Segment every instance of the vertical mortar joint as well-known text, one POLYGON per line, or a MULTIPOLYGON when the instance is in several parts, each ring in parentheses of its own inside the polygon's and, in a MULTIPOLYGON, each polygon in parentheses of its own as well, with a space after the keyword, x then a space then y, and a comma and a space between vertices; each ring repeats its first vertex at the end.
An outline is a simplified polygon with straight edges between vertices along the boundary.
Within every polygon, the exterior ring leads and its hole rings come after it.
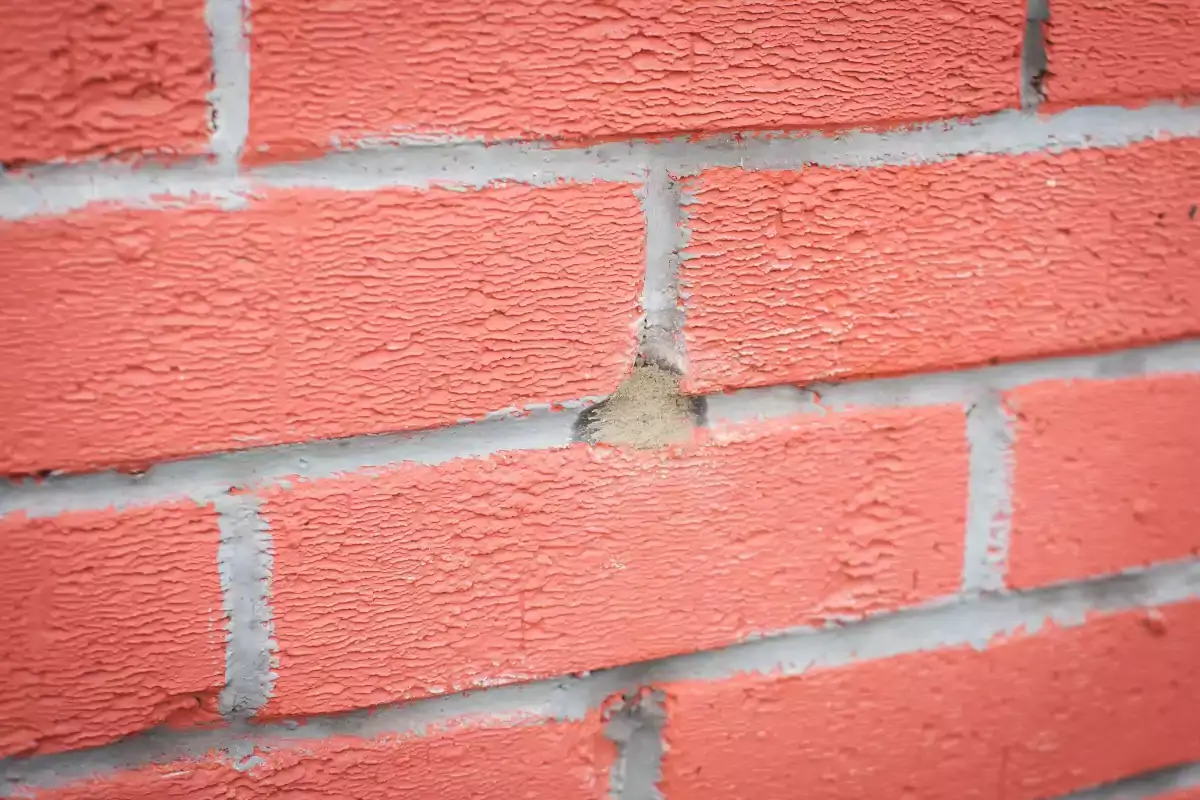
POLYGON ((664 748, 662 736, 666 718, 664 706, 665 697, 661 691, 644 687, 632 693, 625 693, 613 699, 607 709, 607 723, 604 735, 616 744, 618 756, 610 775, 612 800, 661 800, 658 784, 661 778, 661 765, 664 748))
POLYGON ((275 650, 273 615, 270 603, 270 585, 273 569, 273 548, 266 523, 260 515, 258 498, 251 495, 225 495, 215 500, 220 532, 218 568, 227 623, 226 662, 226 684, 219 697, 219 709, 226 718, 237 720, 250 718, 268 701, 274 680, 275 650))
POLYGON ((1023 109, 1032 110, 1046 99, 1044 83, 1048 73, 1047 28, 1050 18, 1049 0, 1028 0, 1025 29, 1021 57, 1021 105, 1023 109))
POLYGON ((654 168, 648 173, 640 195, 646 226, 645 273, 642 299, 643 317, 639 332, 639 358, 645 363, 682 374, 685 370, 682 330, 683 319, 678 281, 681 241, 681 187, 665 168, 654 168))
POLYGON ((247 7, 242 0, 206 0, 205 15, 212 42, 212 89, 209 93, 211 137, 210 150, 229 171, 236 172, 239 159, 248 136, 250 94, 250 79, 249 50, 246 32, 246 19, 247 7))
POLYGON ((1008 552, 1011 533, 1013 464, 1012 459, 1013 432, 1011 419, 1004 405, 1001 391, 988 389, 967 408, 966 428, 969 451, 969 492, 963 590, 968 593, 999 592, 1006 587, 1008 552))

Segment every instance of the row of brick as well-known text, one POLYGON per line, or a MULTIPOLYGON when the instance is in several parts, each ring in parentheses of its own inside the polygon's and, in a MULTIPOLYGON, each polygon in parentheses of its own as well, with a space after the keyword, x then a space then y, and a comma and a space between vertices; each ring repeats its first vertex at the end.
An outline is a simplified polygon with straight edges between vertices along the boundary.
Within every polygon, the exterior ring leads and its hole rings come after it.
MULTIPOLYGON (((234 211, 198 202, 158 210, 94 206, 66 215, 0 223, 9 286, 0 301, 0 411, 6 419, 0 467, 7 474, 126 466, 220 450, 445 425, 500 409, 610 393, 633 360, 646 226, 632 185, 596 183, 368 192, 304 189, 268 191, 234 211)), ((690 390, 709 392, 748 386, 945 369, 998 361, 1144 344, 1200 334, 1200 279, 1192 256, 1200 247, 1200 140, 1179 139, 1052 154, 965 157, 942 163, 857 170, 814 168, 788 172, 714 169, 687 180, 689 239, 682 268, 690 390)))
MULTIPOLYGON (((257 490, 273 539, 272 603, 278 660, 273 695, 259 714, 265 718, 325 713, 601 668, 727 645, 759 634, 863 616, 953 596, 962 586, 969 469, 964 408, 957 406, 861 409, 720 428, 690 446, 660 451, 627 451, 578 445, 559 450, 517 451, 432 465, 405 464, 257 490)), ((0 753, 40 753, 96 745, 157 724, 200 725, 214 721, 214 701, 225 680, 225 622, 217 565, 218 521, 212 507, 175 503, 146 507, 0 519, 0 547, 16 604, 0 631, 0 718, 10 721, 0 736, 0 753)), ((1006 397, 1016 436, 1007 586, 1026 589, 1200 555, 1200 514, 1192 498, 1200 431, 1191 421, 1200 402, 1200 375, 1180 374, 1110 381, 1048 382, 1019 387, 1006 397)))
MULTIPOLYGON (((312 4, 254 3, 248 13, 250 123, 247 153, 253 159, 306 157, 340 145, 406 136, 451 136, 580 140, 686 132, 884 125, 991 112, 1020 105, 1024 3, 1011 0, 923 0, 901 4, 867 0, 844 3, 648 0, 583 5, 562 0, 504 0, 482 8, 469 0, 391 5, 357 0, 327 9, 312 4)), ((51 0, 33 6, 12 2, 0 40, 0 109, 0 162, 12 164, 142 151, 200 154, 208 147, 212 58, 203 0, 119 1, 94 6, 51 0)), ((1200 92, 1200 45, 1189 31, 1197 0, 1171 0, 1151 6, 1131 0, 1056 0, 1048 36, 1049 74, 1044 87, 1052 104, 1138 104, 1154 99, 1187 99, 1200 92)))
MULTIPOLYGON (((665 747, 659 788, 667 800, 726 797, 846 799, 868 797, 920 797, 935 800, 1041 800, 1200 759, 1194 712, 1200 705, 1200 602, 1095 616, 1082 626, 1017 633, 991 642, 985 649, 951 647, 813 670, 790 676, 751 674, 721 680, 672 682, 658 687, 666 697, 665 747)), ((58 788, 22 792, 39 800, 139 800, 168 796, 193 800, 333 795, 347 797, 529 798, 599 800, 607 797, 617 748, 604 735, 604 712, 598 709, 579 722, 527 719, 518 723, 468 719, 413 735, 278 742, 259 752, 248 770, 238 771, 216 756, 152 766, 84 780, 58 788)), ((1196 789, 1162 795, 1160 800, 1192 800, 1196 789)))

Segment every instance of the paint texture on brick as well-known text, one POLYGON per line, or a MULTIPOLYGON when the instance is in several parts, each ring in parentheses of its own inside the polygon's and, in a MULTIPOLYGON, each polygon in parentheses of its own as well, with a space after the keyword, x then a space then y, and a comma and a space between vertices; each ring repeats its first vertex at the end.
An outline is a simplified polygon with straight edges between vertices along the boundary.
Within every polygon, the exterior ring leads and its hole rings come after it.
POLYGON ((961 409, 943 408, 871 412, 771 423, 760 429, 734 429, 706 445, 670 452, 586 448, 523 452, 323 480, 268 492, 263 508, 276 548, 273 606, 280 666, 267 716, 323 712, 604 667, 727 644, 755 634, 894 608, 955 592, 961 580, 967 457, 961 409))
POLYGON ((214 511, 186 503, 123 511, 72 512, 53 518, 26 519, 22 514, 0 518, 0 563, 5 564, 5 611, 0 636, 0 755, 43 753, 99 745, 162 723, 184 723, 215 719, 215 697, 224 684, 225 619, 217 570, 218 527, 214 511))
POLYGON ((512 186, 469 192, 394 189, 371 193, 304 190, 275 192, 236 212, 194 205, 162 210, 88 209, 59 218, 37 218, 0 225, 8 288, 0 303, 0 412, 5 419, 0 468, 11 473, 127 464, 218 450, 442 425, 509 407, 601 394, 614 389, 631 361, 643 258, 643 221, 637 199, 628 184, 591 184, 536 188, 512 186))
POLYGON ((1200 40, 1195 31, 1196 20, 1200 18, 1200 0, 1158 0, 1152 3, 1133 0, 1055 0, 1047 34, 1049 74, 1044 86, 1050 106, 1095 104, 1100 105, 1136 105, 1155 100, 1194 101, 1200 97, 1200 40))
POLYGON ((1033 800, 1053 797, 1128 776, 1200 758, 1200 738, 1196 734, 1196 711, 1200 704, 1200 602, 1104 617, 1072 630, 1052 628, 991 645, 985 652, 964 648, 914 653, 791 677, 739 676, 720 682, 687 682, 668 687, 667 749, 661 788, 673 800, 727 797, 796 798, 799 786, 809 800, 841 800, 848 797, 919 797, 931 800, 1033 800))
POLYGON ((112 0, 92 3, 69 0, 0 0, 0 147, 0 162, 7 165, 145 151, 197 154, 207 145, 209 112, 206 94, 211 88, 211 42, 205 22, 203 0, 112 0))
POLYGON ((374 739, 342 737, 283 744, 258 755, 254 768, 243 772, 214 758, 147 767, 33 793, 35 800, 157 800, 167 797, 183 800, 274 800, 278 798, 437 798, 441 800, 604 800, 608 795, 608 772, 614 753, 612 744, 604 739, 596 714, 581 722, 548 722, 512 725, 477 721, 431 730, 420 736, 386 736, 374 739))
POLYGON ((288 158, 307 155, 338 145, 396 137, 444 134, 486 139, 553 138, 580 140, 680 132, 881 124, 978 113, 1017 105, 1019 89, 1019 53, 1024 13, 1020 5, 994 0, 918 0, 903 4, 872 0, 756 3, 745 0, 638 0, 585 4, 561 0, 501 0, 482 6, 470 0, 423 0, 401 3, 356 0, 333 7, 260 2, 252 4, 252 102, 249 151, 252 158, 288 158))
POLYGON ((1116 381, 1038 383, 1012 392, 1006 398, 1016 417, 1013 523, 1009 554, 1008 583, 1017 588, 1096 576, 1156 562, 1200 556, 1200 505, 1196 502, 1200 480, 1200 427, 1195 420, 1200 404, 1200 375, 1174 375, 1116 381))
POLYGON ((707 171, 687 186, 697 202, 687 207, 691 236, 680 274, 687 305, 685 334, 691 370, 689 387, 700 391, 831 378, 841 379, 959 367, 1020 358, 1150 343, 1200 333, 1200 271, 1195 269, 1195 253, 1200 250, 1200 221, 1192 219, 1200 188, 1200 141, 1182 140, 1140 144, 1118 150, 1085 150, 1054 154, 968 157, 936 164, 854 170, 815 167, 798 172, 707 171))

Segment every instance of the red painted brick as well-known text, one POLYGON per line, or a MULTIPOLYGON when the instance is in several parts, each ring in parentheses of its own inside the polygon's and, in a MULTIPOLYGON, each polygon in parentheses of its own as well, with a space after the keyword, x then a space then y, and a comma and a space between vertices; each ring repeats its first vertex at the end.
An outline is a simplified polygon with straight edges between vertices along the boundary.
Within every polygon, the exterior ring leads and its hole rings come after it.
POLYGON ((581 722, 478 726, 459 726, 435 730, 422 737, 392 735, 369 740, 346 737, 278 745, 258 755, 262 763, 248 772, 241 772, 213 757, 127 771, 29 794, 38 800, 156 800, 167 797, 183 800, 258 800, 319 797, 392 799, 411 798, 438 798, 444 800, 602 800, 607 797, 608 772, 613 760, 613 746, 603 737, 597 716, 581 722))
POLYGON ((5 564, 5 613, 0 631, 0 755, 42 753, 98 745, 165 722, 183 723, 215 718, 215 698, 224 684, 225 620, 217 570, 218 527, 213 510, 185 503, 121 511, 72 512, 53 518, 26 519, 22 514, 0 518, 0 563, 5 564))
POLYGON ((258 445, 435 426, 503 408, 605 393, 615 387, 632 357, 644 239, 641 210, 630 185, 596 184, 540 188, 513 186, 474 192, 391 190, 363 194, 320 190, 276 192, 236 212, 198 206, 160 210, 90 209, 61 218, 39 218, 0 225, 8 289, 0 302, 0 409, 7 426, 0 448, 0 468, 8 472, 88 468, 258 445))
POLYGON ((915 796, 929 800, 1031 800, 1047 798, 1200 757, 1195 711, 1200 705, 1200 603, 1190 602, 1145 615, 1139 612, 1097 618, 1080 628, 1048 630, 998 643, 981 652, 966 647, 911 654, 834 669, 818 669, 796 677, 740 676, 721 682, 685 682, 666 687, 668 719, 662 789, 673 800, 726 797, 795 798, 800 786, 806 800, 915 796))
POLYGON ((581 4, 567 0, 498 0, 484 7, 470 0, 383 3, 355 0, 334 7, 265 1, 253 3, 252 100, 249 151, 253 159, 306 156, 334 145, 398 136, 452 135, 493 140, 530 137, 580 140, 686 131, 799 128, 889 123, 988 112, 1018 104, 1023 8, 1000 0, 919 0, 903 4, 869 0, 840 3, 785 2, 759 3, 748 0, 626 0, 605 4, 581 4))
POLYGON ((1194 32, 1195 21, 1200 15, 1200 0, 1159 0, 1151 4, 1132 0, 1060 0, 1055 3, 1047 32, 1048 76, 1044 85, 1050 107, 1087 104, 1137 105, 1155 99, 1196 100, 1200 95, 1200 39, 1194 32))
POLYGON ((966 479, 965 427, 960 408, 939 407, 804 418, 727 432, 712 442, 675 451, 627 451, 579 446, 557 451, 528 451, 302 483, 267 493, 263 507, 275 544, 274 611, 279 653, 278 679, 265 716, 328 712, 474 687, 533 679, 723 645, 754 634, 889 609, 952 593, 960 586, 966 479))
POLYGON ((76 2, 72 0, 0 0, 0 110, 0 162, 8 165, 142 151, 197 153, 205 149, 209 137, 207 92, 211 90, 211 41, 205 21, 203 0, 109 0, 103 3, 76 2))
POLYGON ((817 168, 796 172, 744 172, 732 169, 706 171, 688 186, 699 202, 689 207, 691 237, 681 274, 688 305, 685 333, 691 369, 690 387, 698 390, 911 372, 1160 341, 1200 333, 1200 275, 1193 256, 1200 248, 1200 221, 1190 218, 1200 193, 1200 141, 1142 143, 1122 150, 1089 150, 1015 157, 980 156, 927 165, 856 170, 817 168))
POLYGON ((1009 393, 1008 401, 1016 415, 1012 537, 1010 541, 1008 583, 1017 588, 1096 576, 1156 562, 1200 555, 1200 507, 1196 502, 1197 477, 1200 473, 1200 429, 1195 420, 1200 404, 1200 375, 1175 375, 1150 378, 1110 381, 1038 383, 1009 393))

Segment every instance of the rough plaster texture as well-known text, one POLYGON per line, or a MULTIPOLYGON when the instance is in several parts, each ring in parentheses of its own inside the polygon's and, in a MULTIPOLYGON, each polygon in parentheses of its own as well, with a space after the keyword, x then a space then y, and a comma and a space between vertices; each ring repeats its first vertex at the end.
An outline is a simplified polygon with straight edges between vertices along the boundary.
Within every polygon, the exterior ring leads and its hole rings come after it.
POLYGON ((1159 562, 1200 555, 1200 510, 1195 501, 1200 470, 1200 426, 1195 425, 1195 410, 1200 407, 1200 375, 1165 375, 1153 379, 1035 384, 1020 388, 1006 397, 1016 417, 1014 512, 1008 583, 1017 588, 1088 577, 1159 562))
POLYGON ((903 4, 864 0, 849 3, 620 0, 609 4, 581 4, 564 0, 501 0, 482 7, 468 0, 391 3, 358 0, 335 8, 266 2, 252 4, 252 109, 247 154, 254 160, 310 156, 338 144, 439 134, 496 139, 551 137, 572 140, 664 134, 673 132, 843 126, 948 117, 1015 107, 1019 101, 1019 53, 1025 20, 1021 4, 991 0, 924 0, 903 4))
POLYGON ((756 430, 729 430, 707 445, 675 452, 589 449, 504 454, 488 459, 366 473, 268 492, 262 508, 275 540, 274 608, 281 666, 266 715, 317 713, 602 667, 735 642, 752 634, 875 612, 952 593, 960 584, 967 463, 961 410, 947 407, 780 421, 756 430), (647 587, 653 587, 655 603, 644 603, 647 587))
POLYGON ((216 696, 224 682, 224 618, 216 566, 218 540, 217 521, 212 509, 183 503, 123 511, 74 512, 47 519, 28 519, 18 514, 0 518, 0 563, 5 564, 6 611, 0 635, 0 755, 43 753, 99 745, 162 723, 183 724, 216 720, 216 696))
POLYGON ((1128 0, 1052 0, 1052 14, 1047 31, 1050 74, 1045 85, 1049 106, 1093 104, 1135 105, 1158 99, 1193 101, 1200 98, 1200 37, 1195 36, 1194 23, 1200 15, 1200 0, 1161 0, 1151 3, 1128 0))
POLYGON ((32 3, 21 0, 0 2, 0 93, 0 165, 150 151, 191 154, 204 151, 208 138, 211 56, 202 0, 110 0, 104 3, 49 0, 32 3))
POLYGON ((13 473, 131 464, 222 449, 429 427, 506 408, 603 394, 617 386, 636 350, 634 328, 643 258, 643 221, 637 200, 628 184, 593 184, 551 188, 503 187, 477 192, 404 190, 367 194, 314 190, 276 192, 234 212, 199 206, 155 211, 104 209, 0 225, 11 287, 0 303, 0 348, 9 354, 0 370, 0 400, 8 431, 0 445, 0 468, 13 473))
POLYGON ((1196 737, 1195 710, 1200 702, 1200 603, 1193 602, 1156 610, 1103 617, 1075 629, 1049 628, 1036 635, 994 642, 984 651, 960 648, 918 653, 836 669, 816 670, 799 677, 744 676, 721 682, 686 682, 665 686, 668 718, 661 790, 675 800, 722 797, 795 798, 799 786, 807 799, 838 800, 849 797, 909 796, 941 800, 1037 800, 1200 757, 1200 737, 1196 737))
POLYGON ((755 173, 725 169, 704 173, 684 188, 696 199, 688 208, 690 239, 680 275, 687 311, 685 338, 691 371, 684 388, 701 391, 832 378, 858 378, 1145 343, 1200 333, 1200 274, 1193 268, 1200 232, 1194 209, 1200 193, 1200 143, 1192 139, 1132 145, 1122 150, 1092 150, 1014 157, 972 157, 939 164, 854 171, 832 169, 755 173))
POLYGON ((158 800, 164 796, 184 800, 256 800, 260 798, 336 797, 351 800, 377 800, 395 798, 438 798, 442 800, 510 800, 515 797, 537 800, 604 800, 607 795, 607 772, 615 749, 603 738, 598 716, 581 723, 563 723, 532 720, 524 725, 491 726, 486 720, 462 721, 446 729, 433 729, 420 737, 389 736, 372 739, 338 737, 280 748, 252 757, 236 765, 215 757, 181 761, 129 771, 30 794, 38 800, 158 800))

